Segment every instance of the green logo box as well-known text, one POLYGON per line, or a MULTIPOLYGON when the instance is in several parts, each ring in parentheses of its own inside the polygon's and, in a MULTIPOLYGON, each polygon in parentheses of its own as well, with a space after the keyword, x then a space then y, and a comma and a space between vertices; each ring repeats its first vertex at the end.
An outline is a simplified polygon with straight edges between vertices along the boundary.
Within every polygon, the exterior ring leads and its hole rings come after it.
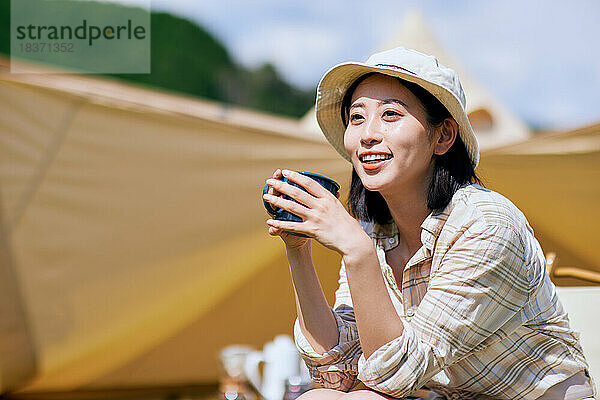
POLYGON ((11 2, 11 73, 53 72, 118 74, 125 73, 150 73, 150 42, 151 38, 150 23, 150 1, 139 0, 134 7, 106 1, 56 0, 20 0, 11 2))

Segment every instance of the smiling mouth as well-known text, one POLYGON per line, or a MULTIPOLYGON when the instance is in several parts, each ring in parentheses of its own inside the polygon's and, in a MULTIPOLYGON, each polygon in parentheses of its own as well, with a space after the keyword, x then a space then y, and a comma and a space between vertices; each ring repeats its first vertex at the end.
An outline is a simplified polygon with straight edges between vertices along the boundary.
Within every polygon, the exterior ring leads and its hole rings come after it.
POLYGON ((393 158, 391 154, 368 154, 360 157, 359 156, 359 160, 363 163, 369 164, 373 164, 393 158))

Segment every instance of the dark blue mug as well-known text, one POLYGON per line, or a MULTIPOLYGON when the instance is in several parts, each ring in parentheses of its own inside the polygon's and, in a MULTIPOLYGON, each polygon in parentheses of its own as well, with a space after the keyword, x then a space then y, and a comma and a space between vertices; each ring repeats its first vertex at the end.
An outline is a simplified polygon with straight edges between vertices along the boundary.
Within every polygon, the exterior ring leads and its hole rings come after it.
MULTIPOLYGON (((316 181, 322 186, 336 196, 340 188, 340 185, 332 179, 319 174, 303 171, 295 171, 311 178, 316 181)), ((300 217, 281 208, 274 209, 269 203, 264 200, 262 201, 268 213, 272 215, 275 219, 284 221, 303 222, 300 217)), ((293 182, 286 178, 278 178, 305 191, 306 191, 303 187, 293 182)), ((305 234, 286 231, 285 232, 296 236, 307 237, 305 234)), ((269 186, 266 184, 263 189, 263 195, 268 192, 269 186)), ((296 201, 285 195, 281 196, 286 199, 296 201)))

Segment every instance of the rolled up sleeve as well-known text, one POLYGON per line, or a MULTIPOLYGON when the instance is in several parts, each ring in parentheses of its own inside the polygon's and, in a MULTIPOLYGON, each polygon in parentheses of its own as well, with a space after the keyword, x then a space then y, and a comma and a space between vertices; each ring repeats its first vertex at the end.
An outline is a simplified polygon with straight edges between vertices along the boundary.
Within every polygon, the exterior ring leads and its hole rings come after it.
POLYGON ((404 324, 403 334, 377 349, 368 359, 360 357, 358 378, 371 388, 396 397, 403 397, 422 387, 435 375, 446 367, 511 334, 524 322, 521 311, 530 298, 531 286, 528 277, 528 265, 522 240, 514 227, 486 223, 482 217, 467 227, 449 241, 448 249, 439 257, 439 268, 433 270, 428 289, 410 322, 404 324))
POLYGON ((357 384, 358 366, 358 361, 362 351, 360 346, 359 337, 345 272, 345 266, 341 263, 339 285, 335 296, 336 300, 332 312, 336 322, 339 335, 338 344, 325 353, 320 354, 315 351, 301 331, 298 319, 296 319, 294 326, 294 335, 296 345, 311 374, 314 381, 323 387, 344 391, 348 391, 357 384))

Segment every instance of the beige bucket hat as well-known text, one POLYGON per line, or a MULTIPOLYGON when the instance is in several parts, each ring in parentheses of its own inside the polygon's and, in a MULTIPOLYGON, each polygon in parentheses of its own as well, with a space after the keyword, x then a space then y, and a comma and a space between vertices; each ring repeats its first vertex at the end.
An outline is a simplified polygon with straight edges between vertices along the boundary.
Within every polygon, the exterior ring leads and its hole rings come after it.
POLYGON ((346 159, 350 161, 343 142, 344 133, 346 128, 342 118, 342 103, 345 93, 355 80, 365 74, 374 72, 400 78, 414 83, 422 87, 434 96, 442 103, 457 122, 459 127, 459 135, 464 143, 474 168, 479 164, 479 146, 466 113, 466 98, 458 77, 455 71, 440 64, 436 58, 405 47, 398 47, 393 49, 374 54, 363 63, 359 62, 347 62, 339 64, 327 71, 318 85, 316 104, 316 118, 324 134, 333 147, 346 159))

